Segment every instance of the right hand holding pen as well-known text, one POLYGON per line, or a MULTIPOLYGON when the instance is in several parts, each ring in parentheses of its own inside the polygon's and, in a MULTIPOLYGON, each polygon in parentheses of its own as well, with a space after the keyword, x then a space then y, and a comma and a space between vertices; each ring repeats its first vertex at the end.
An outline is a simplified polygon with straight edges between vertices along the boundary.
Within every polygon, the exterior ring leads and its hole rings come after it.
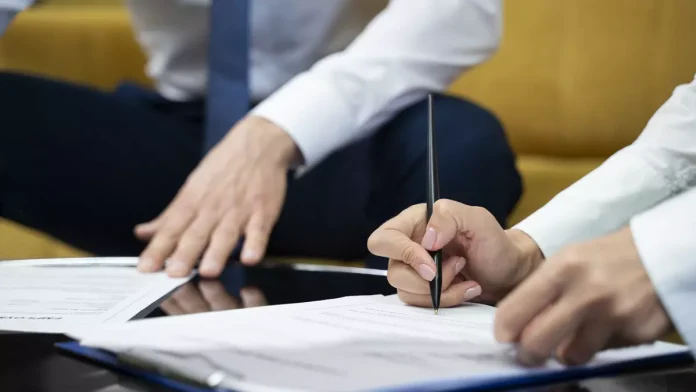
POLYGON ((401 300, 412 305, 426 307, 432 306, 430 295, 429 282, 435 275, 435 264, 428 251, 443 250, 443 289, 441 301, 441 307, 451 307, 476 298, 481 302, 494 303, 500 300, 535 269, 542 257, 534 241, 523 233, 516 230, 505 231, 488 211, 480 207, 473 207, 442 198, 435 203, 430 221, 426 221, 426 204, 421 204, 410 207, 378 228, 368 239, 368 249, 375 255, 389 258, 388 279, 391 285, 395 287, 401 300))

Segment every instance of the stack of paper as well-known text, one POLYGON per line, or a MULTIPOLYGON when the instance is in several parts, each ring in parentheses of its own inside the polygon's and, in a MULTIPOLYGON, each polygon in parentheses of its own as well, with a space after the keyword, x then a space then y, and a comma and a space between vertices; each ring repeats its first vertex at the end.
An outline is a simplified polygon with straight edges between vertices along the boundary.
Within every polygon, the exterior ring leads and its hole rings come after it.
POLYGON ((0 262, 0 331, 59 333, 85 326, 127 322, 191 278, 171 279, 163 272, 151 274, 139 273, 136 268, 137 258, 79 258, 75 259, 57 259, 10 261, 0 262))
MULTIPOLYGON (((319 390, 346 391, 384 389, 456 381, 459 386, 475 385, 483 380, 502 380, 560 368, 559 363, 551 362, 541 369, 526 369, 516 364, 512 347, 497 344, 492 335, 495 308, 479 305, 469 305, 442 310, 436 317, 431 310, 405 306, 394 297, 368 296, 301 304, 257 308, 138 321, 119 326, 110 326, 87 330, 78 330, 71 334, 85 346, 100 348, 150 361, 150 365, 184 369, 210 385, 237 390, 319 390)), ((683 346, 659 344, 651 346, 604 352, 595 359, 592 366, 685 351, 683 346)))

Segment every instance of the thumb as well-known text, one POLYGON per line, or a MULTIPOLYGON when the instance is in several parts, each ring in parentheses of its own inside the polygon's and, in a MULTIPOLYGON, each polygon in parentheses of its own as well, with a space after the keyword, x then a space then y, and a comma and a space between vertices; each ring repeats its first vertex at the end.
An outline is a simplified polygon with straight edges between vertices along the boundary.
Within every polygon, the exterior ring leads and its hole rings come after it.
POLYGON ((440 199, 433 205, 433 213, 426 228, 421 244, 426 250, 435 251, 442 249, 446 245, 455 239, 458 234, 469 232, 476 234, 490 226, 491 220, 497 222, 493 216, 486 210, 480 207, 469 206, 461 203, 446 199, 440 199))

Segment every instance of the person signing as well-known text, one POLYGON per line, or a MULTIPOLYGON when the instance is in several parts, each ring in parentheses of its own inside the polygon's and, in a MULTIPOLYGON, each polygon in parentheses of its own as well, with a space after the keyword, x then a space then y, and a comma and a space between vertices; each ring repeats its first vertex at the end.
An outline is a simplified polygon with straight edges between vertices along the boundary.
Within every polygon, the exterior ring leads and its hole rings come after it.
POLYGON ((426 222, 425 204, 412 206, 382 225, 368 238, 368 248, 372 253, 389 259, 388 279, 405 303, 420 306, 430 306, 428 281, 432 279, 434 264, 427 251, 442 249, 444 254, 442 307, 455 306, 465 301, 477 301, 497 305, 494 334, 499 341, 517 344, 521 362, 531 365, 539 364, 553 356, 569 364, 583 364, 604 348, 654 342, 675 327, 694 352, 696 348, 696 317, 691 310, 696 291, 696 151, 696 80, 676 88, 672 96, 654 115, 636 141, 613 155, 598 168, 558 195, 542 208, 511 229, 504 230, 486 209, 443 199, 435 203, 433 217, 426 222))

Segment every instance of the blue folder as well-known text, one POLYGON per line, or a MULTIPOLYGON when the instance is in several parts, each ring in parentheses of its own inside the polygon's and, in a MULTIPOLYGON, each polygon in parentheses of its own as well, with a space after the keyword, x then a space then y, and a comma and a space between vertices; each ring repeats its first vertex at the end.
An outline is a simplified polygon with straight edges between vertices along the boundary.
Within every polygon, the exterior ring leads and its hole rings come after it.
MULTIPOLYGON (((661 356, 604 365, 597 367, 573 367, 561 369, 541 369, 519 377, 504 377, 496 379, 479 380, 475 381, 465 378, 461 378, 418 384, 407 385, 380 390, 380 392, 443 391, 460 391, 465 392, 509 389, 528 388, 600 377, 614 377, 648 371, 655 371, 679 368, 693 365, 694 360, 690 352, 686 350, 661 356)), ((183 392, 200 392, 223 391, 194 385, 167 377, 152 371, 122 363, 115 354, 107 351, 83 346, 77 342, 57 343, 58 350, 66 355, 110 370, 116 373, 137 379, 141 381, 176 391, 183 392)))

